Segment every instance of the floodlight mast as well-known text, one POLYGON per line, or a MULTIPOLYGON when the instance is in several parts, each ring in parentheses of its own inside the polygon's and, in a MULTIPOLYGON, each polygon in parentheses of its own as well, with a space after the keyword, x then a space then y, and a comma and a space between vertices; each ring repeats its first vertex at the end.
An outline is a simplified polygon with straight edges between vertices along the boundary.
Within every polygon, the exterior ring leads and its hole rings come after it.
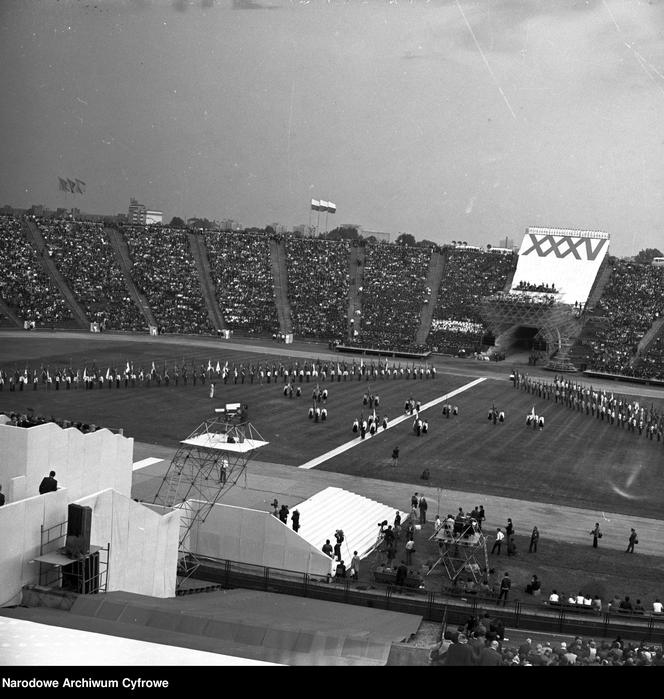
POLYGON ((170 508, 178 507, 181 511, 178 564, 179 586, 193 574, 200 564, 192 547, 192 534, 204 522, 216 503, 244 476, 246 484, 246 466, 256 449, 268 444, 249 421, 242 421, 246 414, 246 410, 238 411, 225 410, 217 417, 203 421, 181 444, 174 456, 153 500, 154 504, 170 508))

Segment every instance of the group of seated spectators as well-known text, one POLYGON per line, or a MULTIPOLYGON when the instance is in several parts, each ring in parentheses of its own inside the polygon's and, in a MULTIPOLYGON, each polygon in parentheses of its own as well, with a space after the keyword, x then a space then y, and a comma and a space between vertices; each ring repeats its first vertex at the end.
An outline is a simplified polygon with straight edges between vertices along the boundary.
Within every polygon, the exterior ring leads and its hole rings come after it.
POLYGON ((467 354, 476 351, 486 330, 481 313, 481 302, 483 298, 505 288, 509 275, 513 273, 516 263, 516 255, 497 255, 481 250, 455 248, 445 251, 446 259, 431 327, 427 341, 428 346, 439 352, 456 355, 463 349, 467 354))
POLYGON ((110 329, 135 330, 142 329, 146 324, 138 308, 129 295, 123 274, 103 225, 96 223, 53 220, 41 220, 37 224, 45 241, 48 253, 67 282, 91 322, 98 322, 102 330, 110 329))
POLYGON ((67 324, 73 317, 71 311, 57 286, 44 270, 38 258, 36 250, 29 242, 22 227, 26 224, 21 220, 12 216, 0 216, 0 298, 11 307, 21 320, 33 321, 37 327, 67 324))
POLYGON ((663 375, 664 367, 657 362, 659 357, 657 348, 638 370, 633 365, 639 343, 655 321, 661 318, 664 313, 664 268, 648 265, 642 265, 620 260, 614 260, 611 277, 595 309, 597 314, 604 317, 607 322, 597 329, 595 337, 589 340, 592 350, 590 369, 629 376, 638 375, 646 377, 651 370, 653 378, 663 375))
POLYGON ((208 316, 207 307, 202 295, 198 271, 185 231, 165 227, 143 226, 124 226, 121 231, 126 241, 133 264, 132 274, 137 286, 145 295, 159 327, 170 333, 198 334, 211 333, 213 329, 208 316))
POLYGON ((74 421, 52 417, 48 417, 30 412, 26 414, 14 412, 8 413, 0 413, 0 424, 4 424, 17 427, 28 428, 47 423, 54 423, 64 429, 72 427, 84 433, 94 432, 102 428, 93 424, 84 423, 80 421, 74 421))
POLYGON ((349 241, 345 240, 334 241, 289 237, 284 242, 288 274, 288 297, 290 305, 293 332, 298 336, 316 338, 345 337, 347 329, 347 323, 349 280, 349 241))
POLYGON ((279 324, 275 302, 275 295, 268 236, 238 232, 213 232, 207 231, 204 239, 207 250, 212 280, 215 285, 217 299, 227 327, 232 330, 252 334, 272 334, 279 330, 279 324))
POLYGON ((352 344, 380 349, 415 351, 425 349, 414 344, 419 326, 423 304, 429 297, 426 284, 431 254, 430 248, 378 244, 366 246, 364 267, 363 284, 359 290, 361 305, 361 319, 355 322, 357 333, 352 344))
POLYGON ((558 291, 555 287, 554 282, 550 285, 546 283, 535 284, 522 280, 512 288, 514 289, 512 290, 533 292, 550 293, 557 293, 558 291))

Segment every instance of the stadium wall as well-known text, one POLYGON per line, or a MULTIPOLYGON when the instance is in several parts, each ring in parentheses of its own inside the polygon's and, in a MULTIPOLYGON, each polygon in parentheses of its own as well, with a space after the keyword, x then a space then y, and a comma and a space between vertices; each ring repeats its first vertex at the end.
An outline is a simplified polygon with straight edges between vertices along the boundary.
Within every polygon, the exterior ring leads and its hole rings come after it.
POLYGON ((325 554, 315 548, 272 514, 267 512, 221 504, 216 504, 202 524, 198 525, 191 535, 188 545, 196 555, 219 559, 226 559, 242 563, 299 572, 319 576, 326 576, 331 570, 331 559, 325 554))
POLYGON ((9 503, 37 494, 41 481, 51 470, 55 471, 59 486, 67 489, 70 503, 89 494, 112 488, 129 498, 131 491, 133 456, 133 439, 115 434, 106 429, 84 434, 76 428, 63 429, 53 422, 26 428, 0 424, 0 483, 12 482, 12 491, 7 493, 9 503))
POLYGON ((180 522, 180 512, 176 510, 160 514, 111 489, 78 500, 77 504, 92 507, 91 543, 105 547, 110 543, 107 583, 107 591, 123 590, 134 593, 163 598, 174 596, 177 582, 177 565, 180 522))
POLYGON ((0 606, 16 605, 20 603, 22 585, 38 582, 39 564, 29 562, 41 554, 41 525, 47 528, 58 524, 67 519, 67 506, 69 499, 67 490, 63 489, 44 495, 39 495, 7 504, 0 508, 0 540, 3 544, 0 548, 0 606))

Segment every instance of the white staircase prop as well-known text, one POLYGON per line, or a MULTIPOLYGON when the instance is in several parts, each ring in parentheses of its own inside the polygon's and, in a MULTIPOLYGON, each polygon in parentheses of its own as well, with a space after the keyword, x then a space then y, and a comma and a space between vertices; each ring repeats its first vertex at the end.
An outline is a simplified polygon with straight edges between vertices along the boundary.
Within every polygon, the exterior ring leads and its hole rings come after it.
MULTIPOLYGON (((342 546, 342 559, 348 568, 354 551, 358 551, 358 556, 362 559, 371 553, 377 545, 381 521, 386 521, 392 526, 397 511, 396 509, 352 492, 335 487, 328 487, 302 502, 288 508, 291 514, 296 508, 300 514, 300 527, 298 534, 320 551, 328 538, 333 547, 336 542, 334 534, 338 529, 343 530, 345 537, 342 546)), ((400 510, 402 524, 410 514, 400 510)), ((290 515, 287 522, 291 525, 290 515)))

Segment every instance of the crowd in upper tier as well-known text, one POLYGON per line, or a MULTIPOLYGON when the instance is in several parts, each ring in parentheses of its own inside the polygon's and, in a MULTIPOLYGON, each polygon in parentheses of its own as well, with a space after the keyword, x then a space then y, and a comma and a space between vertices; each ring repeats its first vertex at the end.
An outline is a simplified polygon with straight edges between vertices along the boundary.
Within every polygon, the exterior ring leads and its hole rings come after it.
POLYGON ((37 224, 42 234, 49 254, 68 283, 76 298, 83 307, 89 320, 100 324, 102 330, 139 330, 146 326, 138 308, 129 295, 121 268, 108 236, 101 224, 87 222, 41 221, 37 224))
POLYGON ((253 334, 273 334, 279 330, 279 325, 274 294, 274 282, 271 264, 270 241, 267 235, 223 232, 205 232, 205 240, 210 266, 210 273, 216 289, 216 296, 227 326, 230 330, 253 334))
MULTIPOLYGON (((284 288, 290 311, 290 324, 296 337, 345 343, 388 351, 431 351, 457 355, 481 351, 490 337, 482 312, 482 301, 488 296, 506 293, 516 268, 517 255, 496 255, 479 249, 444 247, 440 255, 442 276, 437 296, 429 280, 433 252, 430 247, 389 244, 366 244, 358 287, 351 286, 350 242, 284 236, 277 237, 258 232, 207 232, 201 234, 209 264, 211 286, 227 328, 242 334, 274 336, 283 331, 276 308, 284 288), (435 307, 425 344, 417 344, 418 330, 430 303, 435 307), (275 273, 282 287, 275 292, 275 273)), ((47 253, 91 322, 97 321, 104 330, 145 330, 148 321, 129 292, 120 258, 102 224, 0 216, 0 298, 9 310, 0 310, 0 326, 11 326, 10 314, 37 327, 72 327, 74 316, 31 237, 29 226, 37 226, 44 239, 47 253)), ((629 376, 664 379, 664 338, 658 337, 664 325, 664 268, 611 258, 611 276, 592 312, 604 320, 585 343, 589 350, 587 369, 629 376)), ((156 226, 121 226, 118 231, 126 243, 132 265, 127 271, 145 297, 161 332, 211 334, 218 330, 210 320, 197 265, 186 231, 156 226)), ((539 295, 555 304, 555 287, 526 283, 521 295, 539 295)), ((586 309, 577 308, 577 316, 586 314, 586 309)))
POLYGON ((0 298, 11 308, 21 320, 34 322, 38 326, 62 325, 73 318, 73 314, 56 284, 43 269, 36 250, 29 242, 24 230, 25 222, 14 217, 2 216, 0 220, 0 298))
POLYGON ((334 241, 289 237, 284 242, 286 254, 288 281, 288 298, 290 303, 292 328, 295 335, 321 339, 346 337, 348 322, 349 264, 349 241, 345 240, 334 241))
POLYGON ((486 331, 480 308, 482 298, 505 288, 508 280, 512 276, 516 266, 516 259, 514 255, 495 255, 472 249, 456 248, 447 251, 444 270, 438 294, 438 301, 434 312, 432 325, 427 341, 428 345, 442 352, 457 355, 463 350, 467 353, 473 353, 481 348, 482 338, 486 331), (454 325, 447 324, 443 321, 457 321, 454 325))
POLYGON ((363 284, 359 291, 361 312, 359 322, 355 319, 355 329, 358 334, 353 340, 353 344, 385 350, 395 349, 413 351, 425 349, 416 345, 415 341, 424 301, 430 297, 426 285, 431 253, 430 248, 380 244, 367 246, 365 253, 363 284))
POLYGON ((654 323, 664 317, 664 268, 615 260, 611 277, 595 309, 596 314, 604 317, 607 321, 597 331, 596 335, 590 342, 592 349, 591 368, 612 373, 663 378, 664 364, 657 364, 659 344, 655 345, 651 353, 647 353, 640 367, 637 358, 637 352, 641 341, 654 323))
POLYGON ((161 332, 199 334, 213 331, 202 294, 197 266, 190 248, 186 232, 180 230, 150 226, 124 226, 122 230, 133 263, 132 276, 138 287, 145 295, 161 332))

